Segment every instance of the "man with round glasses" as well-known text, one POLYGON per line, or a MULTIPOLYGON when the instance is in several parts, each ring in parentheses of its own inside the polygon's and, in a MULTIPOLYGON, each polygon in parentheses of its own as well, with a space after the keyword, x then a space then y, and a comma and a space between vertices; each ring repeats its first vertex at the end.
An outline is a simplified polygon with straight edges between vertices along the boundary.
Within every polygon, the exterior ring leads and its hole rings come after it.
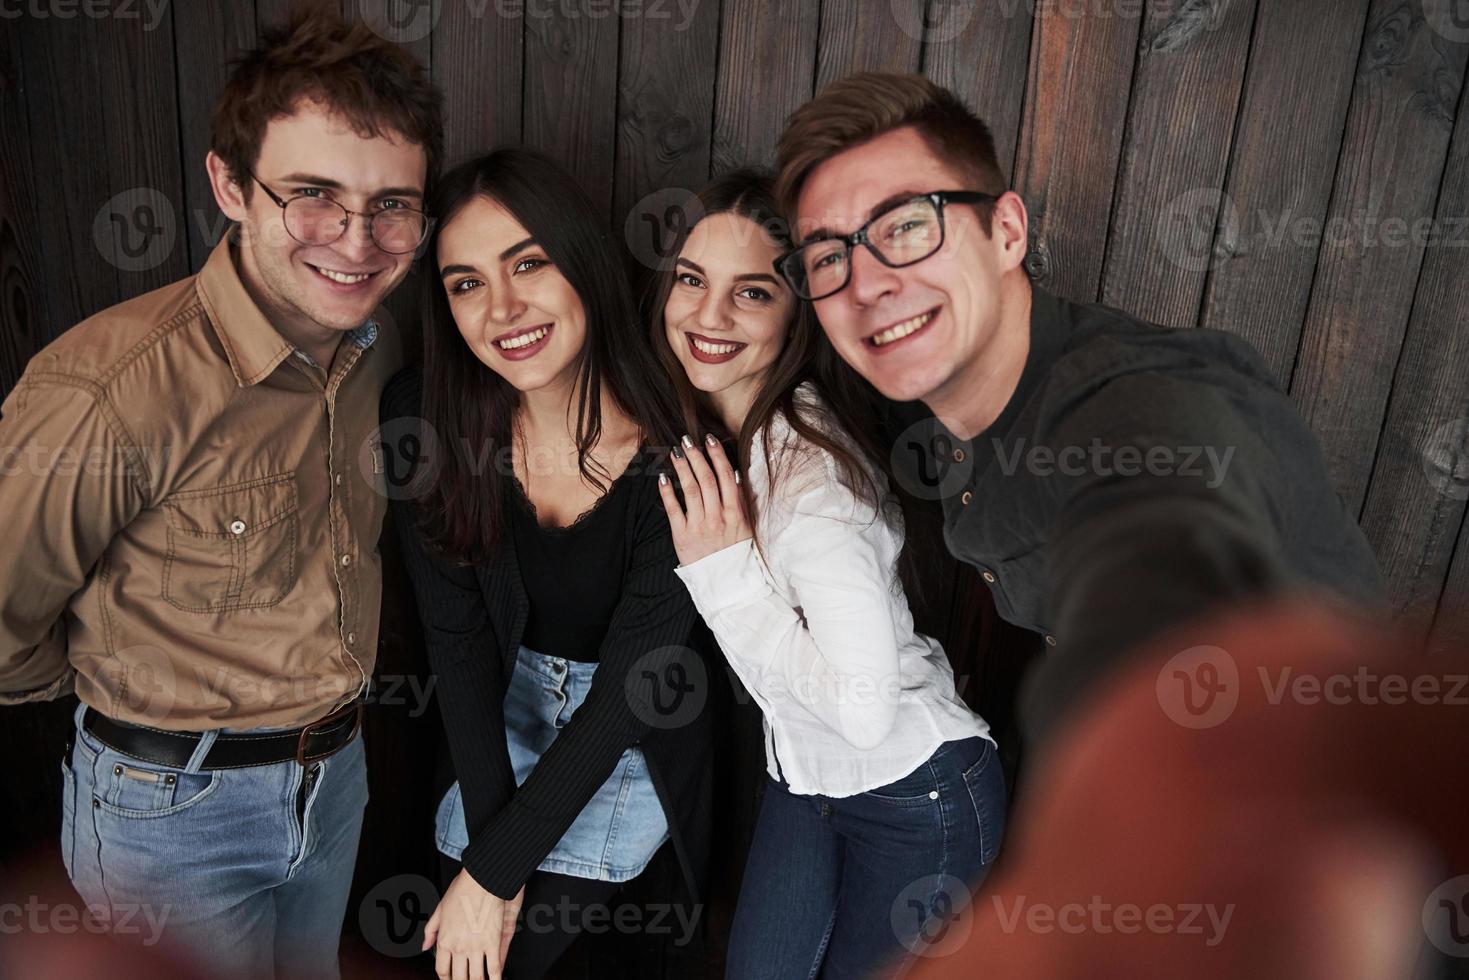
POLYGON ((377 544, 386 504, 382 457, 372 449, 382 388, 402 362, 401 339, 376 311, 404 277, 428 229, 422 203, 441 151, 440 97, 420 64, 361 24, 349 25, 324 9, 301 8, 286 27, 267 31, 236 67, 214 110, 206 168, 217 203, 234 225, 194 276, 95 314, 37 353, 2 408, 0 446, 44 448, 0 479, 0 504, 11 539, 0 554, 0 703, 47 699, 75 690, 81 700, 63 763, 62 854, 75 889, 122 939, 141 908, 161 927, 160 947, 216 977, 332 977, 368 794, 360 712, 375 660, 381 587, 377 544))

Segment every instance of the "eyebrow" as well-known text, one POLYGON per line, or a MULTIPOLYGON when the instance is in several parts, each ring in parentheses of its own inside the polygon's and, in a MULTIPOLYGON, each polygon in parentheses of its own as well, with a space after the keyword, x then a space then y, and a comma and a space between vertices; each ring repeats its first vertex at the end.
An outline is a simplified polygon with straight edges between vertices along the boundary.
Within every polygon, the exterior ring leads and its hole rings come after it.
MULTIPOLYGON (((753 272, 734 276, 736 282, 753 281, 768 282, 778 286, 783 286, 782 282, 774 276, 761 272, 753 272)), ((708 275, 703 268, 693 261, 679 256, 676 263, 688 267, 698 274, 707 278, 708 275)))
POLYGON ((502 262, 507 260, 519 252, 527 248, 537 244, 534 236, 530 236, 510 246, 499 254, 498 260, 502 262))
MULTIPOLYGON (((279 183, 314 186, 339 191, 347 189, 342 183, 333 179, 306 173, 297 172, 278 179, 279 183)), ((398 196, 423 198, 423 190, 419 188, 403 186, 383 188, 368 195, 369 199, 398 196)))
MULTIPOLYGON (((913 190, 904 190, 890 195, 876 203, 868 210, 867 215, 863 223, 870 221, 878 214, 890 207, 916 197, 922 196, 924 192, 913 190)), ((798 244, 804 245, 817 240, 841 237, 845 233, 840 233, 823 226, 815 230, 801 239, 798 244)))
MULTIPOLYGON (((534 237, 528 237, 512 245, 499 254, 498 261, 504 262, 519 252, 537 244, 534 237)), ((477 271, 472 266, 463 264, 453 264, 444 266, 441 270, 441 278, 446 278, 452 275, 463 273, 473 273, 477 271)))

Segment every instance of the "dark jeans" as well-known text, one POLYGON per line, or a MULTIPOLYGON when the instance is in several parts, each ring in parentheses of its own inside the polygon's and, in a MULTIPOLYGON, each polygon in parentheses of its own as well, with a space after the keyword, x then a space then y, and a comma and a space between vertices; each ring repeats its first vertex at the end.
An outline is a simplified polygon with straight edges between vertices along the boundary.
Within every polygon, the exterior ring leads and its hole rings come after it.
POLYGON ((733 925, 725 980, 778 980, 867 978, 882 970, 898 971, 926 952, 940 952, 945 927, 966 912, 971 888, 976 888, 997 854, 1005 820, 1005 788, 998 758, 990 741, 976 737, 944 743, 908 776, 874 790, 844 798, 793 794, 784 782, 767 783, 733 925))

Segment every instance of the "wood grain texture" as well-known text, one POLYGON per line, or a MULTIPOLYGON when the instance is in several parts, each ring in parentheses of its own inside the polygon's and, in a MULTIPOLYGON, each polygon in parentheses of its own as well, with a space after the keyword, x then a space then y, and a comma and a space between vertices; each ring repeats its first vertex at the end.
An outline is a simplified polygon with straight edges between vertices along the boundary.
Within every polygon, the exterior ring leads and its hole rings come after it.
POLYGON ((1469 558, 1461 538, 1469 489, 1469 309, 1469 99, 1461 98, 1452 147, 1437 196, 1436 224, 1441 236, 1426 248, 1420 276, 1362 516, 1363 527, 1378 556, 1399 622, 1419 641, 1427 638, 1437 608, 1446 622, 1457 618, 1452 609, 1466 607, 1462 566, 1469 558), (1449 575, 1451 559, 1461 566, 1456 575, 1449 575))
POLYGON ((257 34, 256 19, 251 7, 227 0, 197 0, 173 7, 175 19, 174 59, 177 66, 177 91, 181 145, 182 176, 185 189, 183 214, 190 271, 197 272, 226 232, 229 224, 216 205, 204 162, 209 149, 210 116, 230 74, 230 62, 255 45, 257 34))
POLYGON ((1451 43, 1425 23, 1416 5, 1380 0, 1370 10, 1328 218, 1329 233, 1324 236, 1290 393, 1322 443, 1334 483, 1354 513, 1360 512, 1425 250, 1413 233, 1413 226, 1429 220, 1441 180, 1469 47, 1451 43))
POLYGON ((1368 6, 1367 0, 1301 0, 1290 4, 1260 3, 1228 178, 1216 218, 1200 325, 1232 331, 1255 344, 1282 385, 1289 381, 1314 276, 1320 236, 1311 234, 1325 218, 1368 6))
POLYGON ((1031 8, 1024 3, 983 3, 978 0, 928 0, 922 71, 929 78, 959 95, 988 125, 994 139, 998 159, 1007 177, 1013 179, 1033 27, 1031 8))
POLYGON ((51 336, 45 325, 50 318, 46 289, 41 288, 39 247, 42 217, 36 209, 36 172, 33 167, 19 45, 20 31, 6 31, 0 38, 0 129, 11 137, 0 142, 0 392, 7 392, 14 386, 29 359, 51 336))
POLYGON ((646 218, 633 210, 647 211, 649 219, 655 217, 647 205, 638 206, 648 194, 671 187, 697 192, 710 176, 712 115, 718 52, 719 9, 716 3, 697 4, 687 15, 670 5, 660 11, 668 17, 628 19, 622 29, 617 127, 618 131, 612 225, 626 234, 630 225, 638 228, 646 218))
POLYGON ((1199 196, 1216 196, 1223 183, 1254 19, 1255 0, 1222 0, 1216 3, 1165 4, 1153 7, 1143 22, 1121 163, 1114 195, 1114 210, 1107 242, 1101 292, 1102 301, 1154 322, 1176 327, 1195 326, 1213 238, 1213 226, 1199 227, 1199 196))
POLYGON ((712 169, 717 173, 745 165, 769 166, 774 163, 777 140, 788 115, 812 96, 818 27, 818 4, 799 0, 724 0, 721 11, 720 48, 713 126, 712 169))
MULTIPOLYGON (((539 14, 526 17, 525 32, 523 127, 523 143, 548 153, 568 168, 603 214, 610 216, 615 154, 618 40, 621 19, 615 16, 589 16, 575 4, 565 6, 538 5, 539 14)), ((607 11, 606 5, 597 5, 596 10, 607 11)))
POLYGON ((485 0, 484 5, 457 1, 444 6, 432 34, 432 75, 444 95, 445 147, 445 170, 471 157, 488 152, 497 146, 518 144, 522 133, 522 88, 525 17, 503 16, 493 0, 485 0))
POLYGON ((1137 16, 1079 17, 1065 13, 1069 8, 1041 5, 1034 21, 1024 112, 1013 183, 1029 210, 1030 251, 1025 266, 1037 284, 1072 300, 1091 301, 1097 299, 1134 60, 1141 23, 1137 16))
POLYGON ((872 71, 907 73, 917 71, 920 64, 922 40, 926 30, 924 21, 919 17, 923 12, 921 0, 893 4, 887 0, 822 0, 819 30, 817 72, 815 86, 817 91, 834 80, 855 72, 872 71))

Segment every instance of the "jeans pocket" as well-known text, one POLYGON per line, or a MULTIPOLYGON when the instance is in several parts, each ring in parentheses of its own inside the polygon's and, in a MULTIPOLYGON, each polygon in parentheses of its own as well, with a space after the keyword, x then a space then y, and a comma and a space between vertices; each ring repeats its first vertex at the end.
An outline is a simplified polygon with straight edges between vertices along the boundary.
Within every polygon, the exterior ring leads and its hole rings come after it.
POLYGON ((63 758, 61 763, 62 779, 62 821, 60 837, 60 844, 63 862, 69 878, 74 879, 73 858, 75 831, 75 778, 69 759, 63 758))
POLYGON ((938 799, 938 782, 929 760, 925 760, 912 771, 899 779, 868 791, 863 795, 882 802, 903 805, 919 805, 933 803, 938 799))
POLYGON ((1005 827, 1006 794, 1002 770, 993 744, 985 739, 983 753, 961 774, 976 813, 980 834, 980 856, 984 867, 990 865, 997 855, 1005 827))
POLYGON ((195 806, 213 793, 218 786, 222 775, 218 770, 192 773, 143 761, 109 750, 99 757, 99 781, 94 789, 98 809, 115 816, 133 819, 159 818, 175 814, 195 806))

